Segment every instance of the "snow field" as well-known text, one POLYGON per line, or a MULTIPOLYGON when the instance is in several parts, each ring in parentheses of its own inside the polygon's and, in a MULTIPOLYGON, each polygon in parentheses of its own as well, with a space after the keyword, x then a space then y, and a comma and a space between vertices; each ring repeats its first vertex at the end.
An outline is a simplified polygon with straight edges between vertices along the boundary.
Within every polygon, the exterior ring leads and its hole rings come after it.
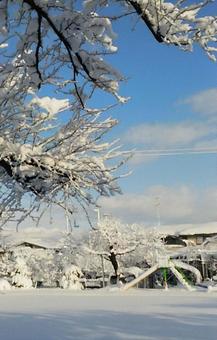
POLYGON ((189 340, 217 340, 217 297, 216 292, 195 291, 189 292, 181 289, 157 290, 130 290, 126 292, 115 289, 111 290, 105 289, 79 292, 75 291, 55 289, 21 290, 23 289, 0 292, 0 340, 53 340, 102 339, 106 340, 115 339, 130 339, 135 340, 140 339, 155 340, 153 339, 166 340, 180 339, 189 340))

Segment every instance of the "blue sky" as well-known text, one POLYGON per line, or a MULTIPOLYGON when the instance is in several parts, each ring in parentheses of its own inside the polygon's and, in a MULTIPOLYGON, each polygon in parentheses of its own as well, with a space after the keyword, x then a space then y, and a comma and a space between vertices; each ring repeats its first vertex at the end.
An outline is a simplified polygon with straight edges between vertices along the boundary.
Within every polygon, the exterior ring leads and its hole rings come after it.
MULTIPOLYGON (((118 126, 113 129, 108 136, 109 140, 119 138, 123 149, 149 150, 154 149, 213 148, 217 149, 217 64, 208 59, 204 52, 196 46, 193 53, 182 51, 175 47, 158 44, 143 23, 131 17, 126 17, 114 23, 114 30, 117 34, 116 45, 119 51, 108 58, 109 62, 125 76, 127 80, 120 85, 120 95, 132 97, 127 104, 116 107, 110 114, 119 120, 118 126)), ((110 214, 130 223, 137 222, 154 226, 158 221, 157 215, 159 210, 162 224, 197 223, 195 224, 217 221, 217 153, 205 154, 152 157, 146 157, 141 153, 137 153, 122 172, 132 170, 132 174, 120 180, 123 195, 100 199, 101 214, 110 214)), ((62 213, 54 209, 53 223, 55 227, 63 223, 62 213)), ((95 105, 102 108, 108 102, 108 97, 101 94, 95 100, 95 105)), ((80 213, 75 217, 80 225, 86 225, 84 214, 80 213)), ((210 6, 212 16, 217 14, 217 2, 210 6)), ((94 224, 96 217, 96 212, 89 212, 94 224)), ((41 224, 50 223, 45 220, 41 224)))
MULTIPOLYGON (((110 58, 111 63, 128 78, 127 82, 121 85, 120 90, 121 95, 131 96, 131 100, 125 105, 119 106, 112 114, 119 119, 119 125, 112 133, 113 138, 119 136, 125 148, 148 149, 203 148, 217 148, 217 64, 209 60, 202 50, 195 46, 195 51, 191 53, 182 51, 175 47, 162 45, 156 42, 142 23, 137 23, 129 18, 125 18, 115 26, 115 30, 118 35, 117 43, 118 53, 110 58)), ((133 171, 132 175, 120 181, 123 192, 123 196, 100 200, 102 207, 102 213, 110 213, 128 222, 143 222, 149 224, 156 223, 156 197, 159 197, 162 223, 166 224, 185 223, 199 223, 217 220, 217 154, 205 154, 169 156, 163 156, 151 159, 140 154, 128 164, 133 171)), ((217 12, 216 2, 211 9, 217 12)))

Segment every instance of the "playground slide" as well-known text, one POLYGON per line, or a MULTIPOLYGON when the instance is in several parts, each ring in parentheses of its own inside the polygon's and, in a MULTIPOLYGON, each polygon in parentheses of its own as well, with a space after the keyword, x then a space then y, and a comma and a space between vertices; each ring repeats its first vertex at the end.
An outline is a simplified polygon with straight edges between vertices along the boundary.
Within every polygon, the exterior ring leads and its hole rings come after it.
POLYGON ((157 263, 156 265, 155 265, 144 272, 136 278, 128 283, 124 285, 122 289, 124 290, 128 290, 130 288, 134 286, 142 280, 146 278, 156 271, 158 268, 159 270, 159 267, 157 263))
POLYGON ((194 290, 191 285, 189 285, 187 281, 185 279, 175 267, 176 266, 171 265, 170 268, 170 269, 176 277, 181 284, 188 290, 194 290))
POLYGON ((159 263, 150 268, 144 272, 136 278, 122 287, 123 290, 127 290, 146 278, 156 271, 161 268, 169 268, 173 273, 181 284, 188 290, 192 290, 193 289, 191 286, 183 276, 176 268, 180 268, 185 269, 191 272, 195 275, 197 284, 200 283, 202 279, 201 274, 198 269, 192 266, 181 261, 175 260, 169 260, 168 262, 163 265, 159 263))
POLYGON ((172 261, 172 263, 176 266, 174 267, 185 269, 191 272, 195 275, 196 280, 196 284, 197 284, 201 283, 202 279, 202 277, 200 271, 196 268, 195 267, 181 261, 175 260, 172 261))

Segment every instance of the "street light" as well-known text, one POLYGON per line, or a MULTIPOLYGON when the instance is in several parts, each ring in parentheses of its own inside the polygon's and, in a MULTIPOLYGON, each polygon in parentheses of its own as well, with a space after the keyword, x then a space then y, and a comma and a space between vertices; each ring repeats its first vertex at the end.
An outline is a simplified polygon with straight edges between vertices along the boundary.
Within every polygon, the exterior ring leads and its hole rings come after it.
POLYGON ((158 225, 159 226, 161 225, 160 210, 160 197, 155 197, 155 203, 156 213, 158 225))
POLYGON ((93 210, 97 212, 97 222, 99 223, 101 219, 100 210, 100 208, 98 207, 93 210))

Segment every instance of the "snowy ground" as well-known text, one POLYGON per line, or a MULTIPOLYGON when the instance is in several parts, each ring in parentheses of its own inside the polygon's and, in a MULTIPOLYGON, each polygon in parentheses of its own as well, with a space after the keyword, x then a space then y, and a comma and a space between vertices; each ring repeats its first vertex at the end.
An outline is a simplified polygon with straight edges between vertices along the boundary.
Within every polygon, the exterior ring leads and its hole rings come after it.
POLYGON ((80 292, 66 291, 54 289, 4 291, 0 293, 0 340, 37 340, 102 339, 106 340, 115 339, 147 339, 151 340, 158 339, 170 340, 175 339, 189 340, 193 339, 212 340, 217 340, 217 292, 194 291, 190 292, 182 290, 130 290, 126 292, 102 290, 96 290, 80 292))

